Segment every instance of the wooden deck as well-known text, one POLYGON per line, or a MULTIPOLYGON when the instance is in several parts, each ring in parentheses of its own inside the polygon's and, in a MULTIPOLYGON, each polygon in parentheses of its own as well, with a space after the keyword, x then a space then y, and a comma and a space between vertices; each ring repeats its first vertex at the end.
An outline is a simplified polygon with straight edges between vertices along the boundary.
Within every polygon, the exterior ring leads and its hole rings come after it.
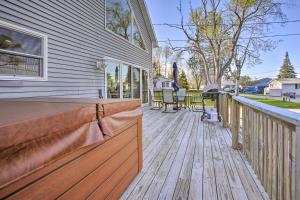
POLYGON ((120 199, 193 199, 197 200, 232 199, 247 199, 252 200, 269 199, 263 188, 242 153, 231 148, 231 134, 227 129, 223 129, 219 123, 200 122, 200 113, 196 113, 185 110, 180 111, 176 114, 166 113, 145 108, 143 120, 143 139, 144 161, 144 167, 142 171, 134 180, 120 199))

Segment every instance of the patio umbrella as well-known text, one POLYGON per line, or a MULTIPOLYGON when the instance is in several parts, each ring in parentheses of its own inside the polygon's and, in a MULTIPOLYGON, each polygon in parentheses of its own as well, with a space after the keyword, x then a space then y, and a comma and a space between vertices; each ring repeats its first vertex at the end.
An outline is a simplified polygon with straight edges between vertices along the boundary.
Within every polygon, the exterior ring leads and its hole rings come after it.
POLYGON ((173 65, 173 81, 174 79, 173 86, 174 90, 177 91, 179 90, 178 77, 178 68, 176 62, 174 62, 173 65))

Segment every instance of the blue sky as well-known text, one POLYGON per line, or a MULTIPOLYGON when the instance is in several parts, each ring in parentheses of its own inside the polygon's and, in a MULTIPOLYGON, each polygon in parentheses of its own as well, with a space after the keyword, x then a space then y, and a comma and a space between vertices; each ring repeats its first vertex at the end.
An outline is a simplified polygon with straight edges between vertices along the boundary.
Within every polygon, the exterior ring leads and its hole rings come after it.
MULTIPOLYGON (((243 75, 249 75, 254 78, 275 77, 278 73, 281 65, 282 65, 284 56, 286 51, 290 52, 289 53, 290 59, 299 77, 300 77, 300 36, 291 36, 287 37, 280 37, 272 38, 280 41, 274 50, 269 52, 261 53, 263 62, 258 65, 250 67, 245 67, 242 72, 243 75)), ((177 8, 179 4, 179 0, 146 0, 149 10, 152 21, 153 24, 166 23, 180 23, 180 17, 177 8)), ((184 35, 178 30, 165 26, 154 26, 157 37, 159 41, 163 40, 172 39, 185 39, 184 35)), ((272 25, 269 32, 266 33, 266 35, 270 35, 296 33, 300 33, 300 22, 296 23, 290 23, 283 26, 276 24, 272 25)), ((288 20, 295 20, 300 19, 300 0, 286 0, 290 5, 283 7, 283 11, 287 16, 288 20)), ((174 42, 172 46, 184 46, 184 42, 174 42)), ((184 5, 184 7, 188 8, 188 4, 184 5)), ((185 0, 183 2, 187 3, 189 1, 185 0)), ((162 45, 164 43, 159 43, 162 45)))

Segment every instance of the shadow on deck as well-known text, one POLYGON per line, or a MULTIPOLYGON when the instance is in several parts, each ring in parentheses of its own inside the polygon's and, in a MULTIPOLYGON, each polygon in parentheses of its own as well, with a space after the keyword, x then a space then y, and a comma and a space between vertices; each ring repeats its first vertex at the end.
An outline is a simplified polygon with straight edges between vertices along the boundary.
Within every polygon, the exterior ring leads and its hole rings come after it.
POLYGON ((258 179, 242 153, 231 148, 231 134, 218 123, 201 122, 200 118, 201 113, 191 112, 184 110, 180 111, 176 114, 167 114, 145 108, 143 120, 143 135, 144 167, 142 171, 134 180, 120 199, 198 199, 196 200, 205 199, 253 199, 257 200, 262 199, 269 199, 258 179))

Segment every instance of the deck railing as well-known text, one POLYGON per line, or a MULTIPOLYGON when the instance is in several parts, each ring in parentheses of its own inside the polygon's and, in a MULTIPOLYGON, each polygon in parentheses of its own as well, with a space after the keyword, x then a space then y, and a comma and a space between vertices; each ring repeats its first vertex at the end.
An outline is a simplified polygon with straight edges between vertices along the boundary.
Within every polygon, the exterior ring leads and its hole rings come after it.
POLYGON ((231 129, 232 137, 232 147, 235 149, 241 149, 247 159, 264 187, 269 196, 273 200, 281 199, 288 200, 300 200, 300 114, 288 111, 284 109, 264 104, 242 97, 236 96, 232 96, 228 94, 220 94, 220 111, 223 118, 223 126, 231 129))

